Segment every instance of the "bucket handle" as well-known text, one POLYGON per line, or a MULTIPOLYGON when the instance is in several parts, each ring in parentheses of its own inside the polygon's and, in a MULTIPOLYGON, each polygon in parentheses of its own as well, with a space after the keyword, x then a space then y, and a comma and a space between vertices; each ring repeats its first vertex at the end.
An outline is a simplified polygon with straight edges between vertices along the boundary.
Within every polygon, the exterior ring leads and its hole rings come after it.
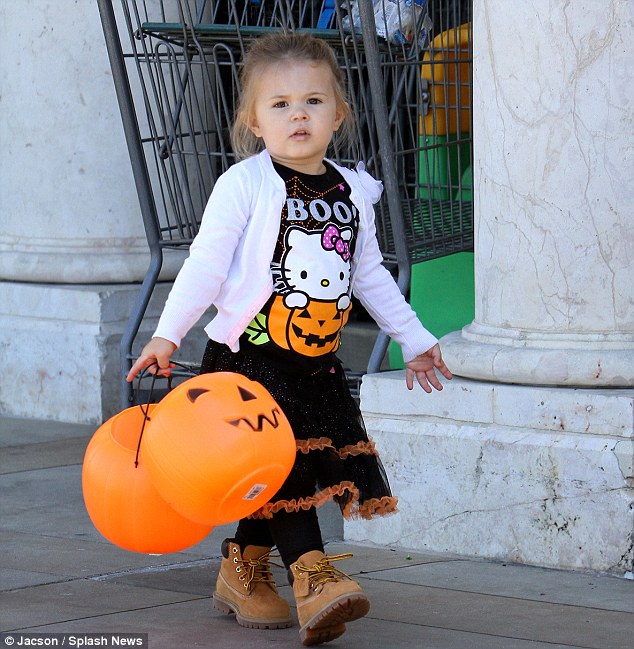
MULTIPOLYGON (((156 381, 159 376, 157 373, 152 373, 152 380, 148 396, 146 403, 139 403, 138 405, 143 414, 143 420, 137 445, 134 464, 136 469, 138 466, 141 443, 147 422, 150 421, 149 411, 149 407, 152 402, 152 398, 156 381)), ((158 367, 158 363, 152 363, 141 371, 137 379, 137 391, 140 391, 140 381, 145 378, 150 368, 154 366, 158 367)), ((192 368, 180 363, 172 361, 173 365, 194 376, 199 375, 192 368)), ((172 374, 166 377, 167 381, 168 392, 172 390, 172 374)))

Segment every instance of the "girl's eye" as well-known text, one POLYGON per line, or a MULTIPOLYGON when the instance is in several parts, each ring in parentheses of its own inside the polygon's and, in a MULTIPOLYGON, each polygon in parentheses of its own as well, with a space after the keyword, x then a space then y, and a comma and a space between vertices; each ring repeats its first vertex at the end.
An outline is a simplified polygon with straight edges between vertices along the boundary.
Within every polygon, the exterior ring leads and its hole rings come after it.
POLYGON ((286 101, 279 101, 272 106, 275 108, 284 108, 288 105, 286 101))
POLYGON ((320 98, 311 98, 306 102, 309 104, 318 104, 322 103, 320 98))

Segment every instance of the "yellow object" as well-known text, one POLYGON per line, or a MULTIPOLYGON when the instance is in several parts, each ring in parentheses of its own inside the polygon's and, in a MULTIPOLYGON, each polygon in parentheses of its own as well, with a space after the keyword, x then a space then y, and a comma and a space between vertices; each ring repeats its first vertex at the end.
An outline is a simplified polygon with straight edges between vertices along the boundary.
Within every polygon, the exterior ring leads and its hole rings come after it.
POLYGON ((421 76, 423 83, 427 82, 429 93, 429 110, 419 118, 419 130, 421 136, 435 136, 470 132, 471 80, 471 66, 472 52, 470 48, 471 36, 471 24, 467 23, 441 33, 434 38, 429 49, 425 54, 421 66, 421 76))

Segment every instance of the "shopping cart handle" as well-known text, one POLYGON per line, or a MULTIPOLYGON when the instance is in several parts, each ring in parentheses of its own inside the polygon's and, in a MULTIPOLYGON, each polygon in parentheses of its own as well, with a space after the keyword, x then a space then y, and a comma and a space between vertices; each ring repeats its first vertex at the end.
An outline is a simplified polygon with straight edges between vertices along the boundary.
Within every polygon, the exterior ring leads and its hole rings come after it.
POLYGON ((421 101, 422 115, 426 115, 428 114, 431 102, 431 93, 429 87, 429 81, 426 79, 421 79, 421 95, 420 93, 421 101))

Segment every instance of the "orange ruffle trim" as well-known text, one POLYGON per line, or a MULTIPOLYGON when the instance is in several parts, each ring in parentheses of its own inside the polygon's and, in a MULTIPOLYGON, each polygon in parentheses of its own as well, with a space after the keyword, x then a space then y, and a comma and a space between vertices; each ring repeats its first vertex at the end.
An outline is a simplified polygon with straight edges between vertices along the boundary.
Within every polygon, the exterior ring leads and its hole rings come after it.
POLYGON ((359 504, 359 491, 353 482, 345 481, 327 488, 310 497, 288 500, 281 500, 266 504, 250 516, 250 518, 269 519, 276 513, 280 511, 294 512, 302 510, 307 510, 313 507, 318 508, 336 497, 341 497, 347 492, 349 496, 349 500, 342 510, 343 517, 349 520, 358 518, 369 520, 377 516, 383 516, 397 512, 397 498, 389 496, 367 500, 363 504, 359 504))
POLYGON ((341 458, 345 460, 348 456, 367 455, 378 455, 373 441, 363 442, 365 441, 361 441, 353 445, 348 445, 339 450, 338 452, 341 458))
POLYGON ((361 441, 355 444, 346 446, 340 449, 336 449, 333 444, 332 440, 326 437, 319 438, 310 438, 306 440, 296 440, 296 450, 306 455, 311 451, 317 450, 322 451, 327 448, 333 450, 339 455, 341 459, 345 459, 350 456, 364 455, 378 455, 373 441, 361 441))
POLYGON ((311 438, 304 440, 296 440, 296 450, 304 454, 307 454, 311 451, 316 450, 322 451, 327 448, 334 449, 334 446, 331 439, 324 437, 318 438, 311 438))

